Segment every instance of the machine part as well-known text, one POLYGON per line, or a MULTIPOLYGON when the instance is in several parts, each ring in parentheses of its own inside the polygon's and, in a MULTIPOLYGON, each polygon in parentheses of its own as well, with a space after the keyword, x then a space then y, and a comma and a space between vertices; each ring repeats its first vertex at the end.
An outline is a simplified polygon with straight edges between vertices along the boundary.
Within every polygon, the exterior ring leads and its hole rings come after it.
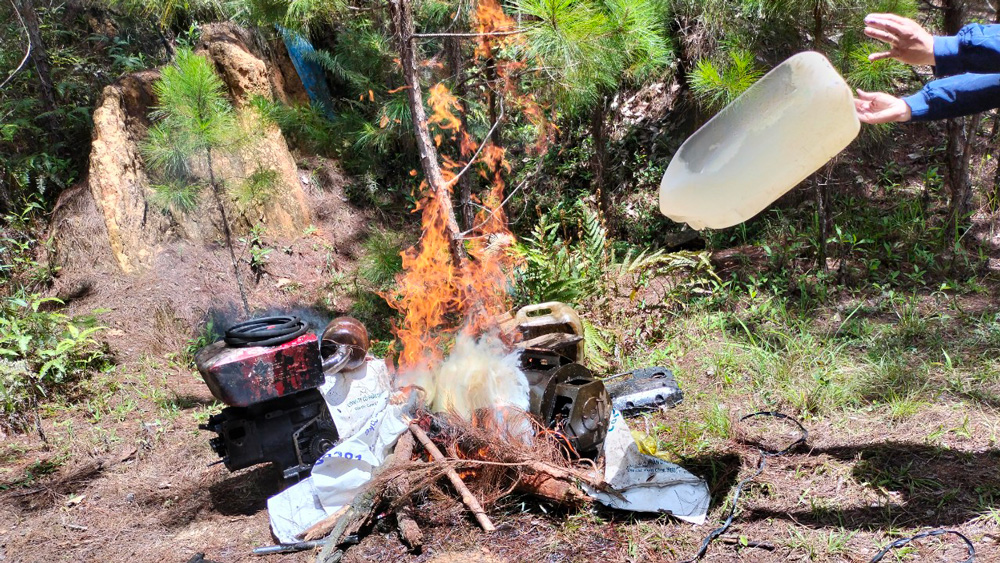
POLYGON ((291 316, 278 316, 253 319, 232 326, 225 331, 224 339, 226 344, 231 347, 268 346, 276 346, 292 340, 305 333, 310 328, 308 324, 297 317, 291 316))
POLYGON ((573 362, 583 362, 585 355, 582 320, 573 308, 560 302, 546 302, 548 303, 534 304, 525 306, 512 315, 516 331, 526 343, 545 335, 552 334, 564 334, 577 336, 575 350, 564 349, 559 351, 573 362))
POLYGON ((530 388, 530 412, 538 416, 550 427, 565 435, 577 452, 583 454, 595 451, 603 442, 607 434, 611 411, 611 402, 602 382, 595 377, 590 370, 578 363, 569 363, 546 371, 529 370, 525 372, 528 377, 530 388))
POLYGON ((279 544, 255 548, 251 551, 255 555, 263 555, 287 553, 291 553, 313 549, 317 547, 323 547, 328 543, 328 539, 322 539, 320 540, 306 541, 284 544, 279 544))
POLYGON ((213 395, 228 406, 245 407, 317 387, 323 383, 324 377, 316 336, 309 331, 281 344, 267 347, 259 346, 231 347, 224 341, 217 342, 204 348, 197 353, 195 359, 198 369, 213 395))
POLYGON ((569 333, 556 332, 547 334, 533 338, 525 342, 521 345, 525 350, 544 351, 556 354, 562 358, 558 365, 576 361, 580 344, 583 340, 582 336, 569 333))
POLYGON ((676 382, 672 371, 664 367, 653 367, 634 370, 630 379, 607 385, 607 391, 611 398, 613 407, 623 414, 661 408, 667 408, 675 406, 683 400, 683 393, 676 382))
POLYGON ((344 370, 355 370, 363 364, 370 345, 369 335, 364 325, 359 321, 351 317, 339 317, 334 319, 327 325, 322 334, 320 346, 320 353, 323 359, 322 366, 324 373, 331 374, 344 370))
POLYGON ((219 435, 209 443, 231 472, 260 463, 272 462, 281 468, 286 479, 294 477, 311 470, 312 464, 335 444, 338 438, 336 428, 322 395, 316 388, 244 407, 226 407, 221 413, 211 416, 208 423, 199 427, 219 435))

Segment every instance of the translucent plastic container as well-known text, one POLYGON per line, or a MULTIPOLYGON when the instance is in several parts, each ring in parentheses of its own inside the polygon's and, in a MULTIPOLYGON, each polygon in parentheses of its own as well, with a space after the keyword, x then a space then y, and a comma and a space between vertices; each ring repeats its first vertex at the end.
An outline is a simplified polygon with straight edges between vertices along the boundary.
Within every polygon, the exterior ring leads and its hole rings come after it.
POLYGON ((852 91, 826 58, 817 52, 804 52, 787 59, 746 91, 685 141, 668 166, 660 185, 660 208, 662 213, 677 222, 687 222, 693 229, 729 227, 751 218, 837 155, 858 135, 860 124, 855 113, 852 91))
MULTIPOLYGON (((514 316, 518 329, 526 340, 545 334, 557 332, 573 334, 582 338, 584 334, 583 324, 579 315, 572 307, 560 302, 548 302, 526 306, 517 311, 514 316)), ((577 345, 577 349, 575 361, 584 362, 585 344, 582 339, 577 345)))

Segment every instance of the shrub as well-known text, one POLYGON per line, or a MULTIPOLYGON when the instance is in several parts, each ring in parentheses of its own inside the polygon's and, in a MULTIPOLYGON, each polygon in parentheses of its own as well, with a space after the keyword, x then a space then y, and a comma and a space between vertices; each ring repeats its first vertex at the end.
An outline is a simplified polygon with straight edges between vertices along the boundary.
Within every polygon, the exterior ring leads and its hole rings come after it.
POLYGON ((65 390, 89 370, 104 367, 109 359, 106 349, 92 336, 101 329, 92 315, 76 318, 45 308, 48 303, 62 304, 60 300, 32 294, 4 298, 0 303, 0 425, 17 430, 24 430, 32 421, 44 440, 37 414, 38 401, 57 391, 65 390))

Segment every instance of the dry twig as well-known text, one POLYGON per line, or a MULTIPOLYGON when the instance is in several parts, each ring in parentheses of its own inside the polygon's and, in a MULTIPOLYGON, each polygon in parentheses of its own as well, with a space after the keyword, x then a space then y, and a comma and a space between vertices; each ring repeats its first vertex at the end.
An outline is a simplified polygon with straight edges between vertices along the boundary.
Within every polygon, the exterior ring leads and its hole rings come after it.
MULTIPOLYGON (((446 465, 444 471, 449 480, 462 497, 462 501, 473 514, 483 529, 488 532, 496 531, 495 527, 485 512, 477 498, 469 490, 453 467, 446 465)), ((435 461, 446 461, 447 459, 421 428, 412 422, 409 426, 412 433, 435 461)))

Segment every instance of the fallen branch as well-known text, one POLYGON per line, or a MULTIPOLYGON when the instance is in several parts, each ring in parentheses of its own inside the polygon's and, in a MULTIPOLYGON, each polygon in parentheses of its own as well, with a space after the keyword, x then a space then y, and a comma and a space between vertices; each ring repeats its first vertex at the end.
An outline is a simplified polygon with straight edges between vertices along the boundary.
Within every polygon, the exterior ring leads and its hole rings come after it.
MULTIPOLYGON (((449 480, 462 497, 462 501, 473 514, 480 525, 487 532, 496 531, 495 527, 485 512, 477 498, 469 490, 453 467, 446 465, 444 471, 449 480)), ((423 430, 418 425, 411 423, 408 428, 435 461, 445 462, 447 459, 423 430)))
MULTIPOLYGON (((413 552, 419 552, 422 547, 423 536, 422 531, 412 515, 412 509, 409 502, 398 507, 395 511, 397 526, 403 543, 413 552)), ((399 437, 394 453, 401 464, 412 459, 415 442, 415 436, 410 432, 405 432, 399 437)), ((389 491, 388 496, 398 499, 402 498, 411 492, 411 483, 408 476, 410 472, 402 472, 391 481, 388 487, 389 491)))
POLYGON ((303 541, 313 541, 330 535, 340 519, 348 512, 350 505, 344 507, 309 527, 302 535, 303 541))
POLYGON ((379 488, 370 486, 378 476, 410 460, 412 456, 412 439, 408 443, 401 438, 393 452, 386 459, 384 463, 373 471, 372 480, 366 488, 347 506, 310 527, 304 534, 304 538, 307 542, 327 535, 327 542, 317 559, 317 563, 339 563, 346 550, 341 548, 345 538, 356 534, 370 520, 376 509, 383 501, 388 490, 383 487, 379 488))

